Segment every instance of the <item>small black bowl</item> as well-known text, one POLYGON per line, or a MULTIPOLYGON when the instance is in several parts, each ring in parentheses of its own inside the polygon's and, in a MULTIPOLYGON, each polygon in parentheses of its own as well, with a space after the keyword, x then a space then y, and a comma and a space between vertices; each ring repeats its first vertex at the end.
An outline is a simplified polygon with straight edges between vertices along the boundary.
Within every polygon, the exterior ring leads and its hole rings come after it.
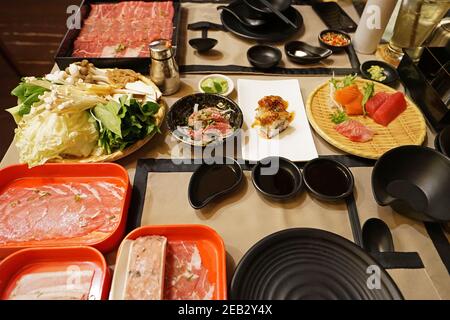
POLYGON ((396 211, 411 218, 422 221, 445 222, 450 221, 450 198, 447 191, 450 190, 450 159, 430 148, 410 145, 395 148, 387 152, 379 158, 374 167, 372 174, 372 188, 375 200, 380 206, 390 206, 396 211))
POLYGON ((247 52, 247 57, 250 63, 257 68, 264 69, 269 69, 276 66, 280 61, 282 57, 282 52, 278 49, 270 46, 262 45, 255 45, 250 48, 247 52))
POLYGON ((439 134, 437 134, 435 141, 435 146, 437 150, 443 154, 448 157, 450 157, 450 126, 446 126, 439 134))
POLYGON ((279 157, 269 157, 261 160, 252 168, 252 182, 254 186, 262 195, 275 200, 286 200, 295 197, 301 190, 303 185, 302 174, 299 168, 291 161, 285 158, 279 157))
POLYGON ((306 186, 312 195, 321 200, 332 202, 343 200, 353 193, 354 183, 354 178, 352 173, 348 167, 337 161, 325 158, 317 158, 308 162, 305 166, 303 170, 304 181, 306 186))
POLYGON ((360 68, 363 77, 370 80, 382 83, 388 85, 392 84, 398 81, 399 77, 398 73, 394 67, 393 67, 389 64, 385 62, 376 60, 370 60, 363 63, 360 68), (386 79, 382 81, 379 81, 372 79, 370 73, 367 71, 373 66, 378 66, 384 69, 384 74, 386 77, 386 79))
POLYGON ((227 97, 218 94, 202 93, 196 93, 184 97, 176 101, 169 110, 166 121, 169 129, 173 137, 182 142, 198 147, 203 147, 207 145, 216 145, 222 143, 227 139, 235 136, 243 124, 243 116, 242 111, 234 101, 227 97), (182 127, 187 124, 187 120, 194 110, 194 107, 197 103, 199 111, 204 108, 217 106, 220 102, 223 105, 225 109, 231 109, 230 116, 230 124, 235 130, 233 135, 219 140, 219 139, 207 144, 197 143, 189 139, 181 132, 176 129, 180 126, 182 127))
POLYGON ((193 174, 191 177, 188 189, 188 196, 190 204, 194 209, 200 209, 216 199, 230 193, 238 188, 243 178, 243 171, 239 163, 232 158, 224 157, 220 162, 212 161, 210 165, 206 160, 193 174))
POLYGON ((351 37, 346 33, 342 31, 335 29, 326 29, 321 32, 318 37, 319 41, 320 44, 324 47, 329 49, 335 53, 343 51, 345 49, 351 45, 351 37), (322 38, 322 36, 329 32, 331 32, 343 35, 348 41, 348 44, 341 46, 331 45, 325 42, 322 38))
POLYGON ((315 47, 307 44, 307 43, 300 41, 291 41, 284 45, 285 52, 288 58, 292 61, 296 63, 303 64, 312 64, 317 63, 322 60, 328 57, 333 53, 330 49, 326 49, 319 47, 315 47))

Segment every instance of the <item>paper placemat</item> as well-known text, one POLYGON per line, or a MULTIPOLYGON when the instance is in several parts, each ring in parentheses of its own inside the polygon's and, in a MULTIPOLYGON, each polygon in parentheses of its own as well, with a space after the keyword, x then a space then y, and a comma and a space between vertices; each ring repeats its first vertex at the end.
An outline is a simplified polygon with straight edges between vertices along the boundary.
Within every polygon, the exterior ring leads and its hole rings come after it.
MULTIPOLYGON (((315 46, 319 46, 318 35, 320 31, 327 28, 320 18, 309 5, 293 5, 303 17, 304 25, 295 35, 281 42, 268 44, 281 50, 283 57, 278 67, 268 71, 262 71, 255 68, 247 61, 246 52, 250 47, 259 43, 255 40, 243 39, 230 32, 209 30, 207 36, 218 40, 218 44, 211 50, 206 53, 199 53, 188 44, 189 39, 201 37, 201 31, 185 30, 180 29, 180 41, 177 50, 177 58, 181 71, 185 73, 209 73, 213 72, 230 73, 244 73, 259 74, 266 73, 292 75, 296 74, 325 75, 337 74, 342 75, 359 72, 359 62, 358 57, 352 48, 346 51, 335 54, 317 64, 302 65, 291 62, 284 52, 284 44, 290 41, 299 40, 315 46)), ((201 21, 206 21, 221 24, 220 13, 217 9, 219 3, 190 3, 182 3, 181 24, 182 26, 201 21)), ((342 3, 341 6, 357 21, 358 17, 351 3, 342 3)))
MULTIPOLYGON (((342 203, 335 204, 325 203, 313 198, 305 192, 289 202, 275 202, 260 195, 252 185, 249 171, 244 171, 246 178, 238 191, 218 202, 200 210, 196 210, 190 207, 187 194, 188 186, 192 172, 172 172, 174 165, 170 164, 171 160, 157 159, 140 160, 136 173, 135 184, 144 183, 145 188, 137 188, 137 198, 141 199, 142 217, 138 220, 141 225, 196 223, 208 225, 215 229, 224 239, 228 255, 228 279, 230 280, 235 267, 245 252, 256 242, 267 235, 280 230, 295 227, 307 227, 323 229, 333 232, 353 241, 352 232, 346 206, 342 203), (147 172, 158 164, 158 172, 147 172)), ((429 264, 424 263, 427 269, 399 269, 390 271, 406 299, 436 299, 445 298, 445 280, 442 284, 443 288, 437 288, 435 280, 429 270, 429 264), (417 288, 427 291, 418 292, 417 288)), ((361 188, 360 182, 367 184, 364 180, 364 174, 371 171, 367 163, 357 161, 349 157, 348 164, 352 165, 352 170, 358 182, 357 190, 361 188)), ((421 257, 423 255, 422 246, 399 246, 397 235, 394 231, 394 239, 397 251, 418 251, 421 257)), ((179 171, 193 171, 198 165, 183 164, 179 165, 179 171)), ((357 192, 355 196, 359 211, 366 210, 365 206, 360 205, 363 193, 357 192)), ((416 228, 419 223, 409 220, 410 227, 416 228)), ((432 243, 427 250, 437 255, 432 243)), ((361 223, 366 220, 367 212, 361 215, 361 223)), ((347 156, 340 156, 336 159, 345 158, 347 156)), ((136 200, 136 192, 132 198, 136 200)), ((133 200, 133 206, 137 205, 133 200)), ((443 275, 439 272, 439 278, 443 275)), ((369 202, 367 198, 363 201, 369 202)))

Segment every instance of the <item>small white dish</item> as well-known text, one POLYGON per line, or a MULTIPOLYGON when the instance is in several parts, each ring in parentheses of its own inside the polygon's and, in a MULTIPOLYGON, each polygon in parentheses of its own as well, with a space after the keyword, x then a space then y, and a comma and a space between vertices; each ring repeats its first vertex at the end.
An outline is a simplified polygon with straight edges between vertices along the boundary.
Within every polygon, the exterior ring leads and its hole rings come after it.
POLYGON ((198 88, 199 92, 203 93, 207 93, 201 88, 201 83, 205 80, 209 78, 221 78, 227 81, 228 86, 228 90, 226 92, 222 93, 217 93, 224 96, 228 96, 234 89, 234 84, 232 79, 224 75, 220 74, 210 74, 212 75, 208 75, 200 79, 200 80, 198 83, 198 88))

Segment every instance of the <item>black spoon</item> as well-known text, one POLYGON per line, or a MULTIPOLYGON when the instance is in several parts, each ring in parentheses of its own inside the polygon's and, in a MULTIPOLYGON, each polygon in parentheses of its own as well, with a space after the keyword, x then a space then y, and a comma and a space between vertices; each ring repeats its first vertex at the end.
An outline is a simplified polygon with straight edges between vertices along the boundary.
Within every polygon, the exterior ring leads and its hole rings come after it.
POLYGON ((244 17, 239 14, 233 10, 225 6, 219 6, 218 5, 217 10, 223 10, 231 14, 232 15, 240 22, 244 25, 248 27, 258 27, 262 25, 266 24, 267 20, 248 18, 250 17, 244 17))
POLYGON ((189 30, 202 30, 202 38, 198 38, 190 39, 189 42, 190 45, 199 52, 205 52, 213 48, 218 42, 217 40, 212 38, 208 38, 207 34, 208 30, 220 30, 224 31, 225 30, 222 25, 204 21, 193 23, 188 25, 189 30))
POLYGON ((189 42, 190 45, 199 52, 205 52, 213 48, 218 42, 216 39, 210 38, 207 37, 207 33, 208 29, 204 28, 203 30, 202 28, 202 38, 198 38, 190 39, 189 42))
POLYGON ((394 252, 394 245, 392 235, 389 228, 384 221, 377 218, 371 218, 365 222, 362 231, 363 242, 363 246, 367 251, 372 252, 394 252))

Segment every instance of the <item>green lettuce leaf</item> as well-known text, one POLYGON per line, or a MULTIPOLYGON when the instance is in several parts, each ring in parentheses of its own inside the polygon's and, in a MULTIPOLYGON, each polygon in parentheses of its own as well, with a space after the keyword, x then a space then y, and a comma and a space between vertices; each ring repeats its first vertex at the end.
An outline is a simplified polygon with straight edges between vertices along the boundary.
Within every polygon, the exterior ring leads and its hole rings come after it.
POLYGON ((34 103, 39 102, 39 96, 48 90, 47 88, 30 83, 22 82, 16 88, 12 90, 11 95, 18 97, 18 106, 5 110, 12 114, 17 124, 23 116, 31 112, 31 107, 34 103))
POLYGON ((136 99, 131 99, 126 96, 122 96, 119 100, 119 103, 115 102, 110 102, 104 105, 97 105, 93 111, 94 118, 98 121, 100 129, 100 135, 98 145, 108 154, 118 150, 122 150, 136 142, 155 132, 159 132, 159 128, 156 125, 154 115, 158 112, 160 105, 154 102, 150 101, 143 103, 138 102, 136 99))

